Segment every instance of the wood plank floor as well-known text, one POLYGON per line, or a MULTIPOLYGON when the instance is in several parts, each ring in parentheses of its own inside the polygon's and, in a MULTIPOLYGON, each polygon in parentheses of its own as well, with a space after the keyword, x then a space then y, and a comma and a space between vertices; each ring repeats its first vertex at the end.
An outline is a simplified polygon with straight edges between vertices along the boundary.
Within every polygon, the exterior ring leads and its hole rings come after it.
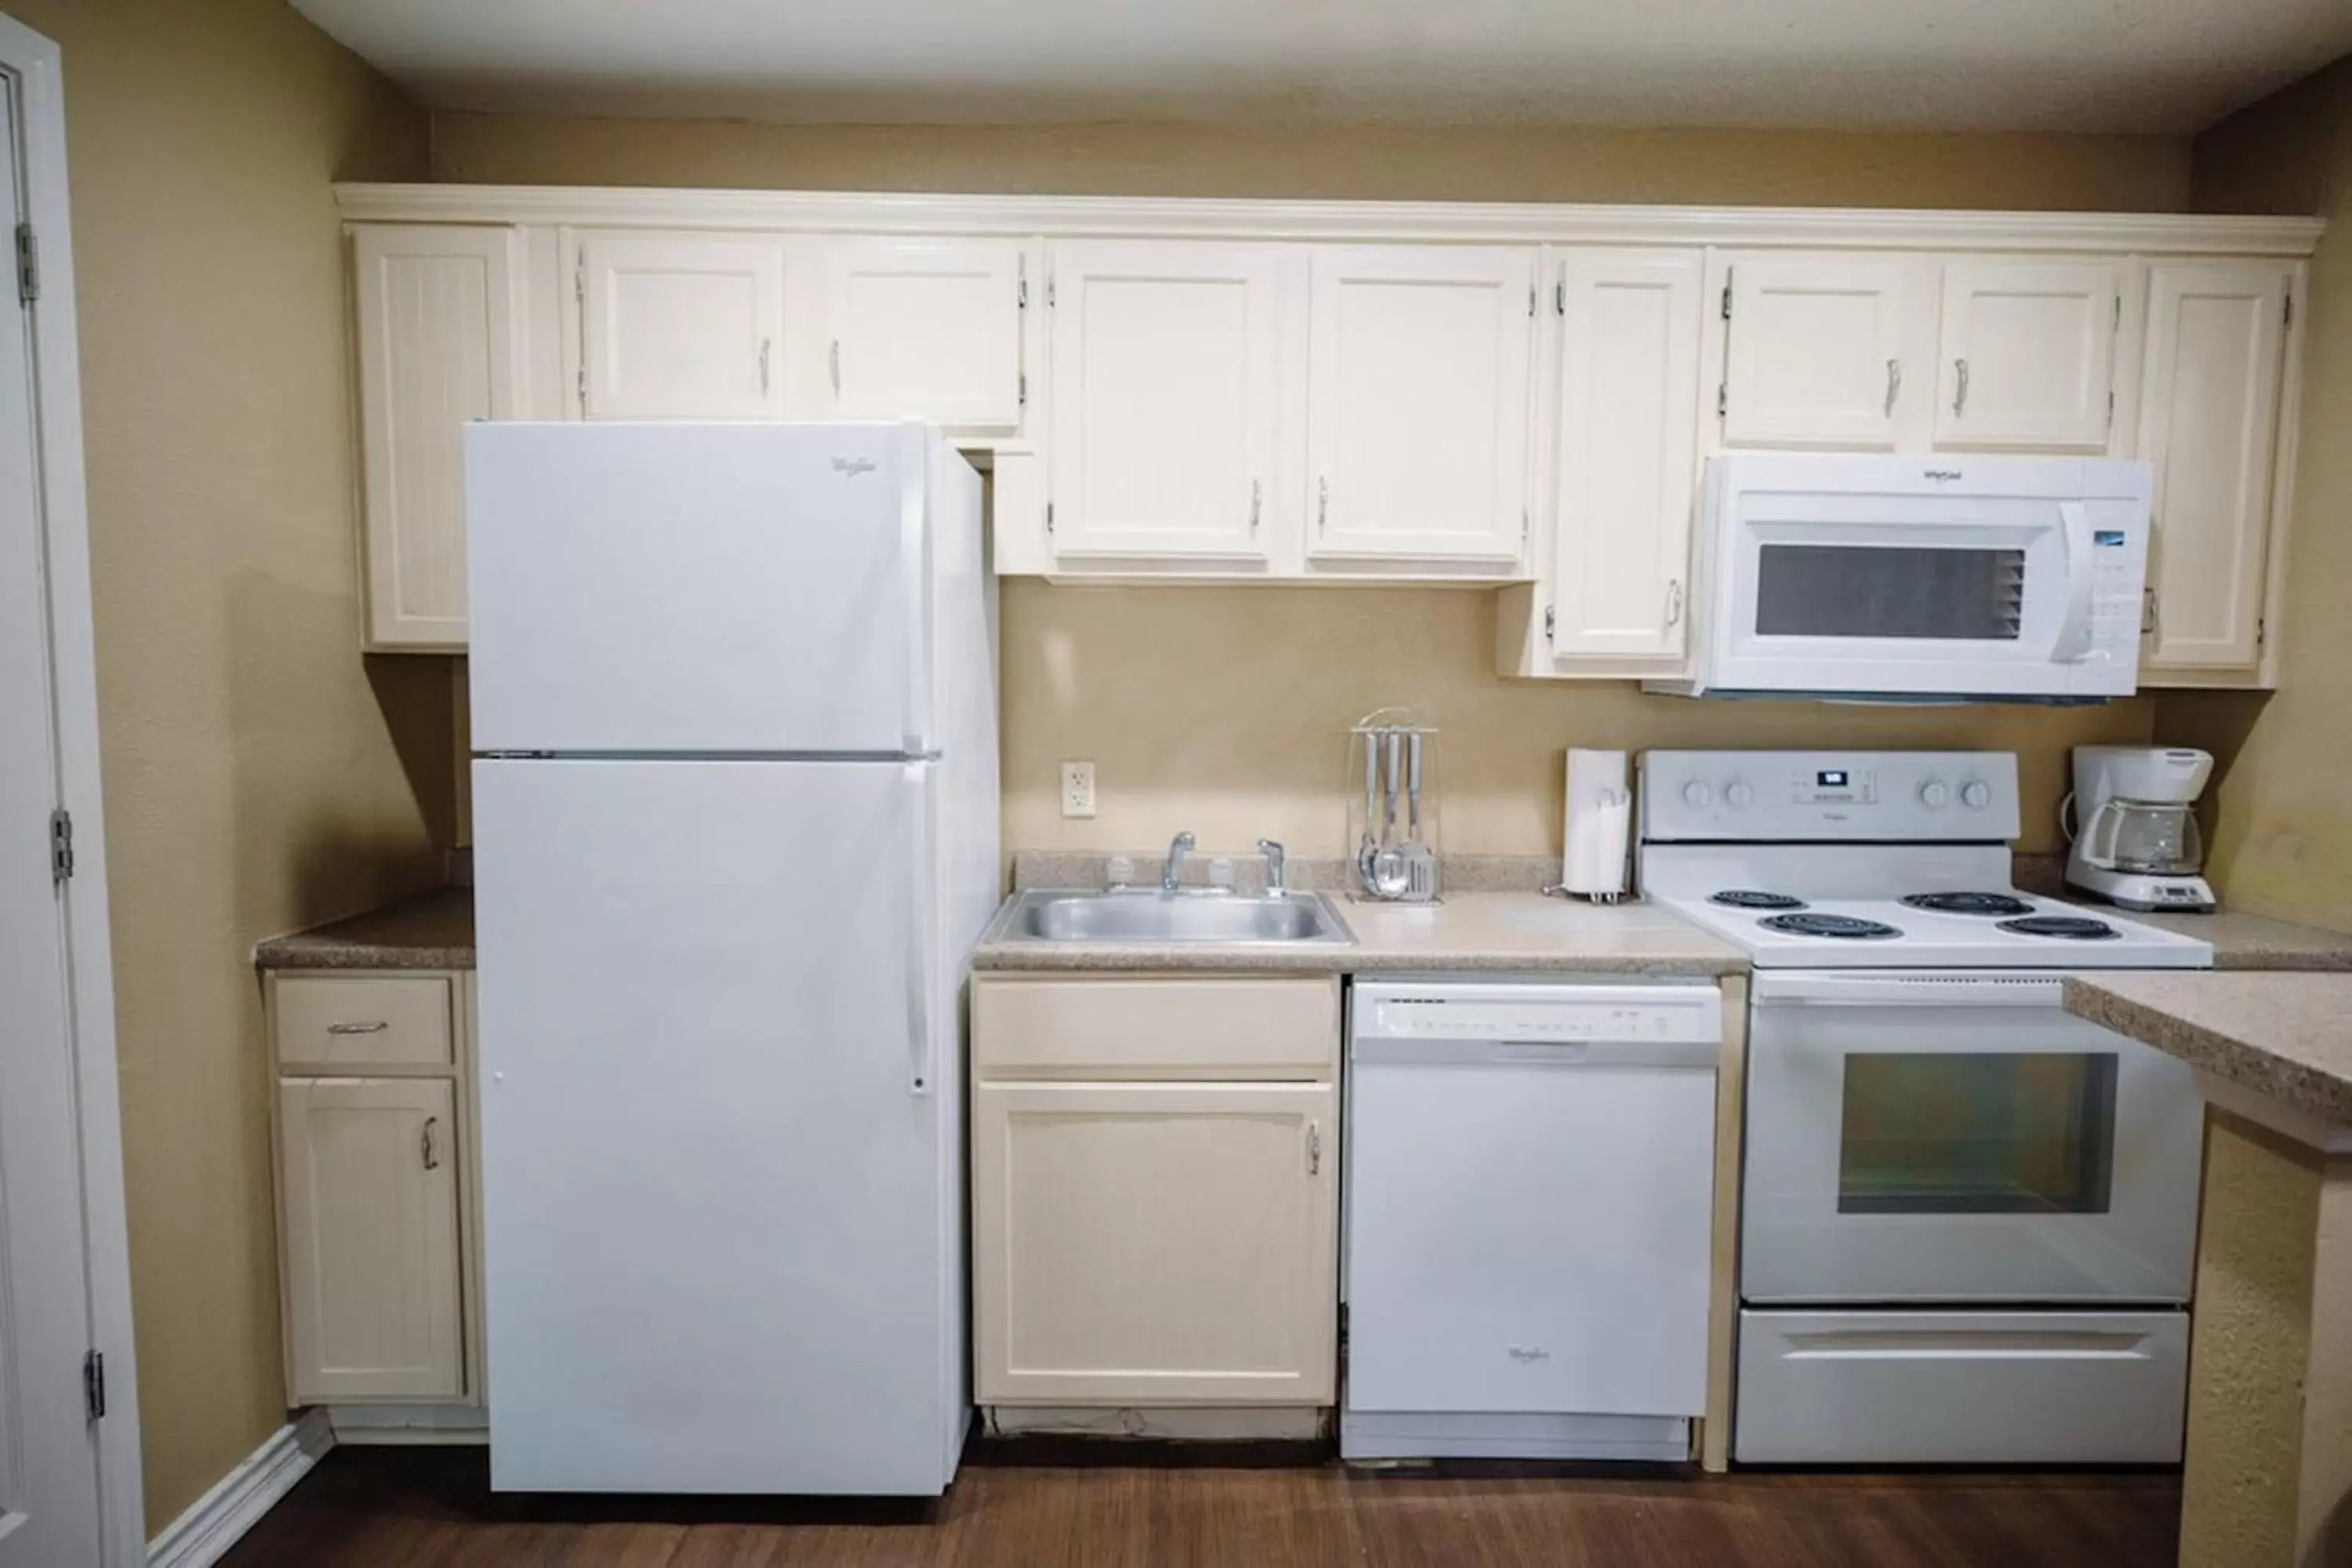
POLYGON ((334 1451, 222 1562, 223 1568, 485 1568, 508 1564, 597 1568, 1712 1568, 1713 1564, 1782 1568, 2156 1568, 2174 1563, 2179 1488, 2172 1475, 1643 1476, 1637 1479, 1350 1472, 1341 1468, 1038 1468, 969 1464, 948 1499, 934 1507, 751 1500, 493 1498, 480 1448, 344 1448, 334 1451))

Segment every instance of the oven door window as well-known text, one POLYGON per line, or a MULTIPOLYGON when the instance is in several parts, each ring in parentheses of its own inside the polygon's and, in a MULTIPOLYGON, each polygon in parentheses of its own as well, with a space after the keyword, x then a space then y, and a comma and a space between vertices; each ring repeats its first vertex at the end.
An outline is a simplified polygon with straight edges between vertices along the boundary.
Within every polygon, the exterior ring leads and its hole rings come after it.
POLYGON ((2014 643, 2021 637, 2027 552, 2021 548, 1999 548, 1763 543, 1759 547, 1755 631, 1762 637, 1926 639, 2014 643))
POLYGON ((2117 1058, 2111 1053, 1937 1054, 1856 1052, 1845 1055, 1838 1173, 1838 1212, 1852 1214, 2030 1214, 2105 1213, 2109 1206, 2114 1163, 2117 1058))

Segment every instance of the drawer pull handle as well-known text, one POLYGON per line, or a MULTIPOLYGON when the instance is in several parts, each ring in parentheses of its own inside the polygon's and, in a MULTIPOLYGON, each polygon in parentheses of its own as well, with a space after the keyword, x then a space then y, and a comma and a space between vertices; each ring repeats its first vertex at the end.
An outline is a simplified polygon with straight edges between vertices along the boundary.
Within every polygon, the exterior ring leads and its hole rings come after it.
POLYGON ((347 1036, 368 1035, 384 1032, 388 1027, 388 1022, 381 1020, 363 1022, 338 1022, 328 1025, 328 1032, 331 1035, 347 1036))
POLYGON ((438 1168, 439 1161, 436 1145, 435 1131, 437 1121, 437 1115, 426 1117, 422 1126, 420 1139, 423 1169, 432 1171, 438 1168))

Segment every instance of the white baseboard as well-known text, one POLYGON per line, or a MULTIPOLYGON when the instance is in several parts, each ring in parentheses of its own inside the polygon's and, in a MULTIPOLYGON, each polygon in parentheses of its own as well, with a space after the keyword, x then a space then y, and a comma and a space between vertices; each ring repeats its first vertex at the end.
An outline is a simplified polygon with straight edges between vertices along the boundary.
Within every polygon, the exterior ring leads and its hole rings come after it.
POLYGON ((221 1558, 334 1446, 334 1437, 324 1411, 310 1410, 277 1432, 152 1540, 148 1548, 149 1568, 208 1568, 221 1558))

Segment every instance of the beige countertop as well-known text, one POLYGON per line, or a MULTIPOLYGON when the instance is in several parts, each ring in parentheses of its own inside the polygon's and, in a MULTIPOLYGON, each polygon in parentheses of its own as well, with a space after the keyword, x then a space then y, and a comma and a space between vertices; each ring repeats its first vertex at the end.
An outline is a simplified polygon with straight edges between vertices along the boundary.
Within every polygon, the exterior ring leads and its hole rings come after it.
POLYGON ((1450 895, 1434 907, 1353 902, 1335 894, 1331 900, 1357 941, 1353 943, 1247 946, 1210 943, 1080 943, 1019 942, 985 942, 974 952, 973 966, 981 971, 1304 973, 1579 973, 1717 975, 1746 971, 1745 954, 1661 909, 1635 901, 1599 907, 1528 892, 1470 892, 1450 895))
POLYGON ((2331 1123, 2352 1125, 2352 973, 2221 971, 2130 971, 2070 975, 2063 989, 2066 1010, 2147 1044, 2231 1082, 2331 1123))
POLYGON ((472 888, 452 885, 410 900, 294 933, 266 940, 256 946, 253 962, 264 970, 470 969, 475 963, 472 888))
POLYGON ((2352 971, 2352 935, 2227 910, 2207 914, 2124 912, 2129 919, 2212 943, 2216 969, 2352 971))

